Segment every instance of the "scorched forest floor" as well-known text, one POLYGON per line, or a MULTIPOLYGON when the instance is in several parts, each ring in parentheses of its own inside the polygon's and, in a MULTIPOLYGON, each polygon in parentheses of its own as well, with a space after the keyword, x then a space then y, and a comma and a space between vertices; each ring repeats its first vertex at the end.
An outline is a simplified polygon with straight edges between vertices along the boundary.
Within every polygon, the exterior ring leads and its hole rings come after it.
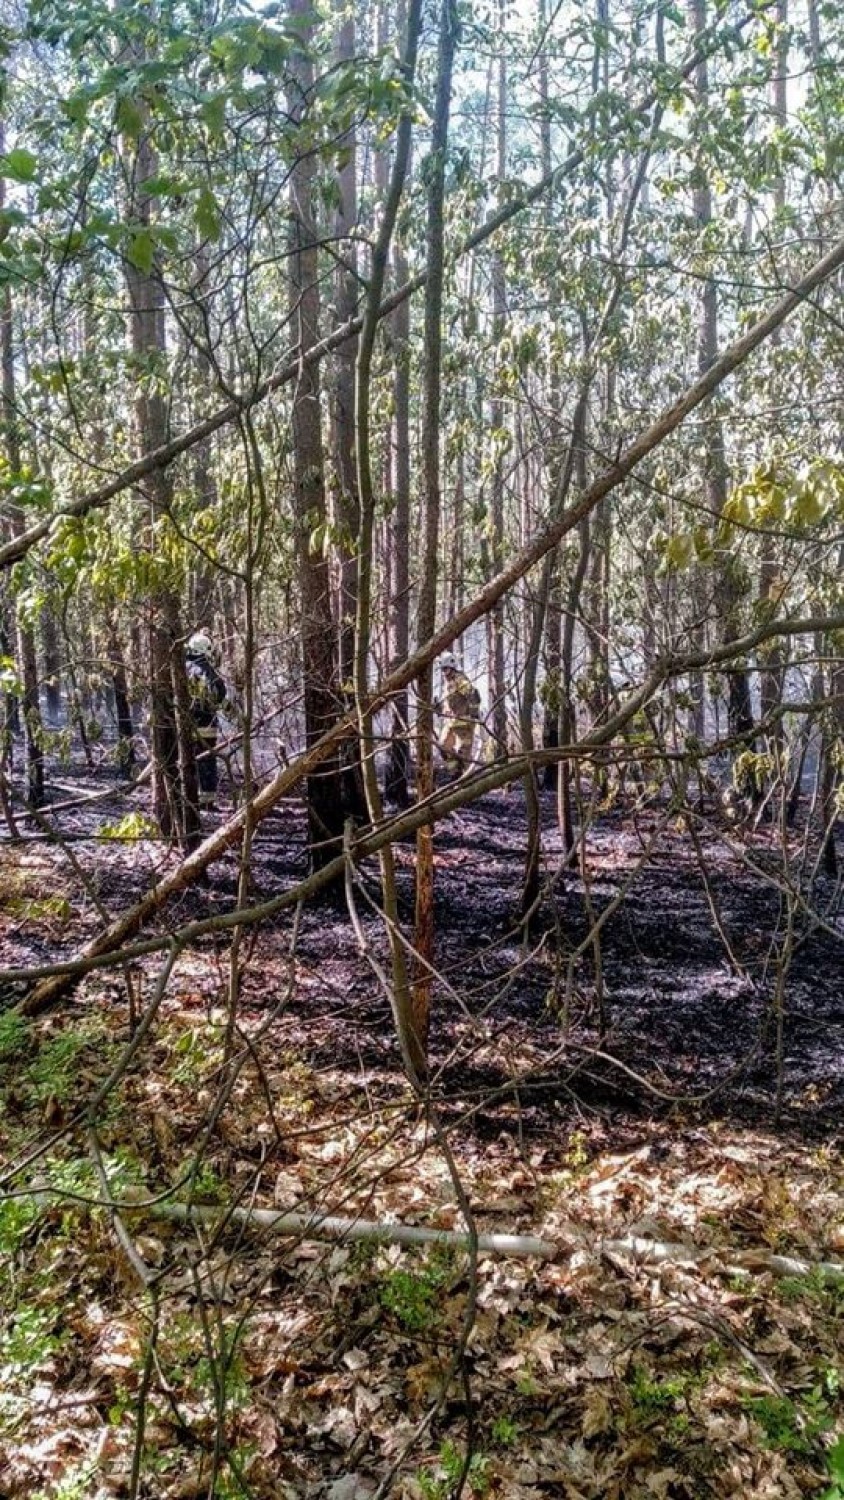
MULTIPOLYGON (((214 934, 177 956, 149 1033, 121 1071, 133 1027, 156 996, 163 954, 89 975, 58 1008, 28 1021, 13 1008, 25 990, 8 972, 74 954, 110 914, 126 908, 175 857, 151 838, 113 838, 127 809, 145 806, 102 773, 63 767, 48 791, 62 843, 25 824, 23 841, 2 843, 1 963, 7 975, 0 1018, 0 1295, 0 1496, 254 1496, 256 1500, 441 1499, 459 1493, 512 1500, 844 1496, 844 1281, 833 1272, 844 1251, 842 912, 835 881, 794 875, 808 845, 798 825, 785 859, 773 826, 738 829, 705 818, 694 831, 660 804, 603 807, 587 831, 583 869, 561 869, 551 794, 543 794, 547 893, 528 934, 515 921, 526 839, 522 791, 491 793, 436 825, 437 957, 429 1111, 416 1107, 403 1075, 379 971, 387 962, 375 867, 358 872, 356 933, 342 900, 321 901, 242 936, 238 1009, 231 1013, 230 934, 214 934), (543 1236, 559 1248, 554 1261, 472 1257, 463 1249, 410 1250, 256 1232, 247 1219, 257 1206, 462 1229, 458 1178, 478 1230, 543 1236), (168 1200, 216 1207, 205 1226, 174 1225, 156 1211, 168 1200)), ((290 800, 265 820, 255 836, 253 894, 276 895, 306 871, 303 809, 290 800)), ((161 917, 168 930, 233 905, 239 857, 230 853, 161 917)), ((413 846, 396 845, 404 922, 412 930, 413 846)))

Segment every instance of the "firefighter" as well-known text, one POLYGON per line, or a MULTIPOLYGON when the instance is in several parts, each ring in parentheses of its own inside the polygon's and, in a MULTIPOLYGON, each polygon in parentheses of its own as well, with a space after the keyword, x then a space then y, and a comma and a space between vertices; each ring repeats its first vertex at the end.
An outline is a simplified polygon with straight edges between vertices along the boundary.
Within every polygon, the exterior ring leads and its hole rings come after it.
POLYGON ((458 670, 454 656, 449 653, 442 658, 441 668, 444 680, 444 705, 438 705, 438 710, 444 717, 444 733, 439 743, 439 748, 448 770, 455 775, 461 775, 471 763, 480 705, 480 694, 467 677, 458 670))
POLYGON ((227 699, 227 688, 214 663, 214 648, 210 637, 205 632, 197 632, 188 639, 186 650, 186 666, 196 754, 200 805, 213 810, 218 784, 218 768, 216 750, 219 727, 218 712, 227 699))

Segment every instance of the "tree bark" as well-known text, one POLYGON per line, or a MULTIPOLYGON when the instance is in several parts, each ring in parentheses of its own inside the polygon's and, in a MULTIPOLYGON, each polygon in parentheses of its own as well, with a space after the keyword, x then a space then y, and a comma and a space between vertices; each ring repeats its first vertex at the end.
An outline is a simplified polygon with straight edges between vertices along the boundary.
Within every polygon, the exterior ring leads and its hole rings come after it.
MULTIPOLYGON (((443 295, 445 254, 445 166, 458 21, 454 0, 442 0, 439 15, 438 76, 428 171, 425 336, 426 363, 424 383, 423 454, 424 493, 423 540, 417 611, 419 645, 435 633, 436 621, 440 504, 440 429, 443 295)), ((434 942, 434 829, 424 826, 417 835, 415 945, 418 957, 412 992, 413 1031, 427 1056, 433 981, 434 942)), ((434 791, 434 759, 433 667, 430 658, 424 665, 418 680, 417 737, 417 797, 424 802, 434 791)))
MULTIPOLYGON (((21 689, 20 703, 25 743, 26 775, 26 799, 31 807, 40 807, 44 800, 43 728, 40 709, 37 651, 34 629, 18 619, 14 624, 21 689)), ((13 311, 11 287, 7 280, 0 294, 0 359, 2 363, 2 421, 4 446, 10 474, 16 479, 20 474, 22 463, 20 426, 17 406, 13 311)), ((8 512, 12 536, 22 537, 25 527, 25 518, 20 505, 10 504, 8 512)), ((0 178, 0 211, 6 206, 5 178, 0 178)), ((5 121, 0 118, 0 154, 5 150, 5 121)), ((7 717, 7 728, 21 719, 16 713, 7 717)))
MULTIPOLYGON (((354 336, 337 350, 331 393, 332 446, 335 458, 331 502, 335 538, 333 547, 338 578, 336 609, 341 693, 344 707, 354 702, 355 642, 358 585, 357 539, 360 525, 360 500, 356 461, 355 407, 355 370, 358 354, 358 340, 354 336)), ((354 324, 358 310, 357 252, 352 236, 357 219, 357 144, 354 126, 343 139, 343 160, 337 175, 339 205, 335 215, 338 260, 335 275, 337 313, 342 323, 354 324)), ((361 819, 366 818, 367 808, 359 748, 350 740, 342 768, 342 800, 345 814, 361 819)), ((355 55, 356 28, 353 10, 340 8, 337 53, 340 63, 350 64, 355 55)))
MULTIPOLYGON (((412 118, 409 108, 402 115, 397 138, 396 153, 376 243, 373 248, 368 295, 357 361, 355 399, 355 441, 359 503, 357 606, 354 673, 355 691, 363 760, 363 775, 369 819, 374 824, 383 817, 376 771, 372 713, 368 683, 368 661, 370 656, 375 506, 370 439, 371 369, 382 293, 387 270, 390 248, 410 157, 412 118)), ((391 1003, 398 1041, 408 1075, 418 1090, 427 1070, 425 1037, 418 1032, 409 983, 403 940, 399 928, 398 902, 392 848, 388 843, 380 854, 382 895, 392 969, 391 1003)), ((408 89, 414 80, 421 19, 421 0, 413 0, 409 10, 403 68, 408 89)))
MULTIPOLYGON (((706 413, 705 429, 708 452, 705 475, 705 491, 712 529, 717 529, 728 494, 728 474, 723 429, 720 418, 711 410, 706 413)), ((722 639, 727 643, 738 634, 742 592, 735 559, 731 554, 722 554, 718 561, 714 600, 722 639)), ((702 376, 716 363, 719 347, 717 282, 711 271, 707 271, 703 280, 698 351, 698 371, 702 376)), ((738 664, 728 675, 728 713, 729 731, 732 736, 747 735, 753 724, 750 689, 747 671, 743 664, 738 664)), ((705 166, 698 165, 693 208, 703 238, 713 220, 712 192, 705 166)), ((694 87, 698 108, 705 115, 711 107, 708 60, 702 57, 695 70, 694 87)), ((700 740, 705 738, 706 728, 704 679, 698 675, 690 684, 695 706, 693 729, 700 740)), ((690 17, 696 39, 701 42, 707 27, 707 0, 690 0, 690 17)), ((704 578, 698 569, 696 592, 700 614, 705 614, 704 578)))
MULTIPOLYGON (((788 101, 787 78, 789 46, 788 25, 788 0, 776 0, 776 64, 772 87, 772 110, 777 129, 784 135, 788 126, 788 101)), ((770 738, 781 744, 782 738, 779 724, 773 717, 782 697, 785 673, 785 665, 780 648, 775 642, 766 656, 759 664, 761 718, 771 723, 770 738)), ((759 578, 759 597, 763 610, 776 611, 779 602, 778 595, 781 573, 775 538, 767 533, 762 536, 762 550, 759 578)), ((781 174, 773 185, 774 234, 785 228, 785 181, 781 174)), ((781 339, 776 333, 771 340, 772 363, 776 366, 781 339)))
MULTIPOLYGON (((150 597, 148 627, 153 812, 163 835, 187 851, 198 843, 200 834, 195 761, 189 712, 179 600, 175 590, 166 585, 158 587, 150 597)), ((134 411, 139 447, 148 451, 167 445, 165 294, 155 267, 149 269, 127 257, 125 271, 129 305, 129 339, 138 382, 134 411)), ((149 118, 143 119, 138 142, 125 152, 130 178, 128 210, 132 221, 149 235, 153 224, 152 202, 146 186, 159 169, 149 118)), ((146 544, 154 557, 158 547, 159 531, 166 525, 172 499, 172 482, 167 470, 159 468, 149 474, 143 495, 147 503, 146 544)))
MULTIPOLYGON (((411 467, 410 416, 411 389, 410 300, 406 299, 396 308, 391 321, 391 338, 394 360, 394 474, 393 507, 390 528, 391 562, 391 669, 407 659, 410 646, 410 523, 411 467)), ((404 689, 394 698, 386 781, 388 799, 400 808, 410 804, 410 753, 409 724, 410 703, 408 691, 404 689)), ((394 243, 393 259, 395 280, 400 286, 408 280, 408 263, 400 234, 394 243)), ((405 6, 402 2, 396 22, 400 30, 405 27, 405 6)))
MULTIPOLYGON (((324 546, 327 518, 321 414, 321 387, 318 362, 308 357, 318 344, 320 307, 318 251, 312 227, 316 184, 316 162, 312 153, 306 151, 296 160, 290 176, 290 310, 300 356, 293 396, 294 512, 301 607, 301 642, 306 746, 317 745, 337 720, 341 703, 328 558, 324 546)), ((314 868, 330 862, 342 847, 344 820, 340 765, 336 749, 307 783, 310 862, 314 868)), ((290 115, 297 126, 303 121, 315 75, 309 49, 312 38, 314 14, 308 0, 291 0, 290 12, 303 46, 293 54, 293 79, 289 99, 290 115)))
MULTIPOLYGON (((507 695, 504 602, 497 603, 490 616, 490 658, 489 671, 492 730, 496 756, 505 757, 508 752, 508 710, 507 695)), ((489 420, 496 451, 491 487, 491 566, 493 574, 500 566, 504 553, 505 530, 504 521, 504 457, 500 441, 505 430, 505 406, 499 391, 490 404, 489 420)), ((496 175, 499 200, 503 202, 507 151, 507 70, 505 52, 506 40, 507 0, 499 0, 496 105, 496 175)), ((499 346, 504 334, 507 314, 506 278, 503 260, 500 254, 494 254, 492 261, 492 334, 494 346, 499 346)), ((527 796, 535 802, 535 788, 531 787, 527 796)))

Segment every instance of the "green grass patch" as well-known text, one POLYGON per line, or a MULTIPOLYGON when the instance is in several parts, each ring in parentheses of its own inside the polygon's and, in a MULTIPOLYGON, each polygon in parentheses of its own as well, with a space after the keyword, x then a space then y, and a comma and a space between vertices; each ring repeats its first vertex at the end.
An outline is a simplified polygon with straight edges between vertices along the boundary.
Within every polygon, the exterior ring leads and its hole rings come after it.
POLYGON ((383 1308, 395 1318, 408 1333, 424 1333, 430 1331, 437 1321, 439 1313, 438 1305, 440 1290, 454 1277, 454 1256, 450 1250, 437 1247, 413 1267, 400 1266, 388 1271, 379 1291, 379 1299, 383 1308))

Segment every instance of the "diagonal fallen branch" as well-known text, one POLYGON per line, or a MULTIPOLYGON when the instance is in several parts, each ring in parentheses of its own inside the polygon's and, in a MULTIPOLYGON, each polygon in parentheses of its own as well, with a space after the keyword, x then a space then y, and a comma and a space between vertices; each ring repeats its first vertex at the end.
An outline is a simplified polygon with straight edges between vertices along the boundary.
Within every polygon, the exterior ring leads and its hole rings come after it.
MULTIPOLYGON (((239 908, 127 946, 136 932, 176 894, 188 886, 239 837, 244 815, 242 811, 209 839, 76 956, 41 968, 41 980, 17 1006, 22 1014, 35 1015, 46 1009, 80 978, 94 970, 137 959, 176 942, 181 948, 215 933, 265 921, 309 899, 344 872, 345 853, 279 895, 253 906, 239 908)), ((483 795, 521 778, 529 768, 570 755, 588 756, 596 747, 612 742, 668 678, 744 655, 775 636, 809 635, 819 630, 844 629, 844 614, 768 622, 747 635, 715 650, 664 659, 611 719, 586 735, 576 746, 538 752, 488 767, 441 791, 432 801, 417 805, 358 835, 351 844, 351 857, 357 863, 427 823, 434 823, 483 795)), ((259 822, 299 776, 304 776, 310 752, 285 771, 289 779, 271 802, 267 800, 276 783, 272 783, 256 798, 255 822, 259 822)), ((32 983, 32 967, 0 971, 0 978, 9 983, 32 983)), ((352 735, 356 724, 351 716, 337 727, 352 735)))
MULTIPOLYGON (((422 670, 491 608, 636 469, 698 407, 821 286, 844 265, 844 236, 774 306, 735 341, 688 390, 634 441, 574 503, 542 531, 444 625, 380 683, 369 699, 367 710, 373 713, 419 676, 422 670)), ((204 842, 130 910, 122 915, 84 951, 93 957, 121 948, 172 895, 187 888, 219 857, 241 838, 247 812, 253 828, 298 784, 312 773, 342 742, 357 732, 357 710, 351 710, 291 764, 281 769, 250 803, 204 842)), ((26 1013, 33 1014, 51 1004, 69 985, 66 976, 41 983, 23 1005, 26 1013)), ((650 697, 668 674, 663 660, 647 682, 628 699, 620 719, 621 727, 650 697)), ((619 728, 618 716, 599 733, 588 737, 584 743, 605 743, 619 728)), ((710 653, 705 660, 728 659, 747 649, 747 641, 731 643, 724 653, 710 653)), ((793 632, 796 622, 774 623, 772 634, 793 632)), ((765 626, 750 639, 765 639, 765 626)), ((802 628, 814 628, 809 621, 802 628)))

